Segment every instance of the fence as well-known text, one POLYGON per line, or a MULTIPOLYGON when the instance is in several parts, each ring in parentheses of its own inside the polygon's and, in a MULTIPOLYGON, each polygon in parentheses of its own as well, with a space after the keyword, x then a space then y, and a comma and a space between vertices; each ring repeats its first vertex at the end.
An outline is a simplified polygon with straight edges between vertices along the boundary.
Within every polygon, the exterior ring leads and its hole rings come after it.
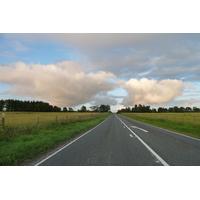
POLYGON ((84 121, 88 119, 96 118, 99 114, 97 113, 77 113, 73 114, 59 113, 29 113, 31 114, 23 113, 8 113, 10 114, 6 114, 6 118, 5 119, 5 115, 0 115, 1 123, 3 130, 5 126, 20 126, 27 125, 44 124, 50 122, 55 122, 63 124, 68 124, 70 123, 84 121))
POLYGON ((162 119, 174 121, 182 121, 187 122, 200 123, 200 113, 187 114, 181 113, 175 113, 177 114, 173 113, 131 113, 128 115, 132 115, 142 117, 158 119, 162 119))
POLYGON ((4 130, 5 124, 5 114, 3 112, 0 116, 1 123, 2 129, 3 130, 4 130))

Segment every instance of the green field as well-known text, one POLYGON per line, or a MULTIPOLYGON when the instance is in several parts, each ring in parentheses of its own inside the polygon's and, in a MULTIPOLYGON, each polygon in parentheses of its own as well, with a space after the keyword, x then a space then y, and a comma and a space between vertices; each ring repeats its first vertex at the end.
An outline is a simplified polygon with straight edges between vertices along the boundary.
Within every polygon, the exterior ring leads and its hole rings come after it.
POLYGON ((0 125, 0 165, 18 165, 26 160, 34 158, 37 155, 43 153, 51 148, 56 146, 68 140, 73 137, 77 134, 84 132, 100 123, 110 115, 109 113, 34 113, 12 112, 6 112, 5 119, 5 126, 3 131, 0 125))
POLYGON ((199 138, 200 138, 200 113, 122 113, 124 116, 137 120, 154 125, 160 127, 164 128, 194 137, 199 138))

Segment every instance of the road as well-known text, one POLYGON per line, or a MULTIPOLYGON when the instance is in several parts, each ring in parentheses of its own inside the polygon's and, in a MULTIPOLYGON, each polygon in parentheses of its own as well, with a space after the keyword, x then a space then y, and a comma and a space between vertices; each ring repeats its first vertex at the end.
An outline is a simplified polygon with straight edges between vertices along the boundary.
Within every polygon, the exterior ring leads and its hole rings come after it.
POLYGON ((58 151, 36 164, 38 166, 164 166, 200 166, 200 140, 150 125, 115 114, 113 114, 96 127, 68 144, 58 151))

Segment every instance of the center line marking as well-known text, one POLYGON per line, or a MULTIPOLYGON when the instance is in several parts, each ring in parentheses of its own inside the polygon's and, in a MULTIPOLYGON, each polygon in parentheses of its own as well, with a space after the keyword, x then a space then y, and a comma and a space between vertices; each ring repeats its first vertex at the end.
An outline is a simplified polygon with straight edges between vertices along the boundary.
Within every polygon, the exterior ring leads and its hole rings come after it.
POLYGON ((147 148, 160 162, 165 166, 169 166, 169 164, 164 161, 158 154, 145 143, 141 138, 128 127, 119 117, 117 117, 124 125, 125 126, 126 126, 133 135, 147 148))

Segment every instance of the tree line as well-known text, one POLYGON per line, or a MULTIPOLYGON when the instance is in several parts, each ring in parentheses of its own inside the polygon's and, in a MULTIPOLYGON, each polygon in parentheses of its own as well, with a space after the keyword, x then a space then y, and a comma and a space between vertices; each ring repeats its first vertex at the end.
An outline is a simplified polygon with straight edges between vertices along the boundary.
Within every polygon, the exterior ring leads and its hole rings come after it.
MULTIPOLYGON (((25 111, 32 112, 73 112, 77 112, 71 107, 65 107, 61 108, 57 106, 53 106, 46 102, 40 101, 26 101, 10 99, 6 99, 8 100, 0 100, 0 111, 6 110, 7 111, 22 111, 27 112, 25 111)), ((90 109, 92 110, 88 110, 85 105, 80 108, 82 109, 78 109, 78 112, 110 112, 110 106, 108 105, 102 105, 98 106, 91 106, 90 109)))
POLYGON ((189 107, 180 107, 176 106, 167 108, 161 107, 157 108, 159 109, 153 108, 151 110, 150 106, 147 106, 139 104, 140 105, 135 105, 135 106, 131 108, 132 107, 127 107, 117 111, 117 113, 127 112, 140 113, 153 113, 158 112, 158 113, 175 112, 175 113, 182 112, 200 112, 200 108, 194 107, 193 108, 189 107))
POLYGON ((48 103, 40 101, 26 101, 10 99, 6 99, 8 100, 0 100, 0 111, 4 110, 9 111, 21 111, 38 112, 57 112, 61 111, 61 108, 57 107, 58 106, 53 106, 48 103))

